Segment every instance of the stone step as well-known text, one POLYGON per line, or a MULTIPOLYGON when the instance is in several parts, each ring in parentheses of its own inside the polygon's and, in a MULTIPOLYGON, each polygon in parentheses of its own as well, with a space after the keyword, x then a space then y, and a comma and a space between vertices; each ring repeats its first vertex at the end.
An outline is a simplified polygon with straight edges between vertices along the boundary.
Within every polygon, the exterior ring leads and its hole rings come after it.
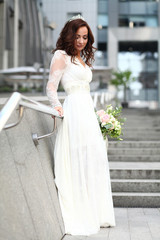
POLYGON ((160 127, 159 125, 156 125, 160 123, 160 118, 159 118, 160 116, 159 116, 156 118, 147 118, 149 117, 145 118, 147 117, 143 118, 138 118, 137 116, 129 118, 130 117, 125 116, 124 123, 125 125, 130 124, 130 126, 135 126, 135 124, 139 123, 137 124, 140 124, 136 126, 139 127, 140 126, 145 127, 146 125, 150 126, 148 125, 154 124, 156 128, 157 127, 160 127))
POLYGON ((160 207, 160 193, 140 193, 118 192, 114 192, 113 194, 112 192, 113 200, 114 207, 160 207))
POLYGON ((160 129, 158 127, 158 129, 153 127, 151 128, 137 128, 139 127, 135 128, 133 127, 131 128, 125 127, 121 128, 123 129, 123 132, 132 132, 130 133, 134 132, 147 133, 158 133, 156 134, 160 133, 160 129))
MULTIPOLYGON (((134 155, 121 155, 117 154, 119 155, 108 155, 108 160, 111 162, 160 162, 160 155, 140 155, 142 156, 134 155)), ((115 150, 116 152, 116 149, 115 150)))
POLYGON ((160 148, 160 141, 113 141, 113 139, 109 139, 108 143, 109 145, 108 149, 113 148, 160 148))
POLYGON ((159 115, 160 117, 160 112, 154 112, 156 113, 150 112, 139 112, 137 111, 135 112, 132 110, 128 112, 124 111, 122 111, 122 115, 124 116, 131 117, 132 119, 136 118, 135 119, 142 117, 140 118, 146 118, 146 119, 150 118, 151 119, 158 118, 159 115))
POLYGON ((108 154, 109 163, 114 205, 116 207, 160 207, 160 112, 147 110, 143 109, 124 109, 122 112, 123 117, 126 117, 126 122, 125 122, 122 130, 123 134, 122 138, 125 140, 121 141, 117 141, 113 139, 109 139, 108 154))
POLYGON ((150 129, 146 128, 130 128, 126 127, 128 128, 122 128, 123 133, 135 133, 139 132, 137 133, 150 134, 151 133, 152 134, 156 134, 160 136, 160 129, 158 128, 159 129, 155 128, 150 129))
POLYGON ((143 120, 147 122, 151 121, 155 121, 160 122, 159 115, 160 117, 160 114, 156 116, 142 115, 144 116, 140 115, 136 114, 138 115, 134 115, 122 114, 122 117, 126 118, 126 122, 128 120, 132 121, 136 121, 143 120))
POLYGON ((160 162, 109 162, 110 172, 111 179, 160 179, 160 162))
POLYGON ((124 133, 124 135, 122 137, 123 140, 128 141, 126 140, 131 141, 131 140, 136 141, 136 140, 139 141, 157 141, 155 140, 159 141, 160 137, 160 135, 154 134, 147 134, 149 135, 145 134, 131 133, 124 133))
POLYGON ((141 120, 145 121, 146 122, 154 122, 155 121, 160 122, 160 118, 159 120, 160 113, 159 115, 159 116, 146 116, 134 115, 136 116, 132 115, 123 114, 122 117, 127 119, 126 120, 126 121, 135 122, 133 121, 137 122, 141 120))
POLYGON ((156 180, 140 179, 111 179, 111 184, 113 193, 114 192, 148 192, 159 192, 160 194, 160 180, 156 180))
POLYGON ((143 119, 147 121, 148 120, 154 120, 155 119, 160 121, 159 119, 160 113, 156 115, 146 114, 140 114, 136 113, 130 114, 132 113, 126 114, 128 113, 124 113, 120 114, 124 117, 126 117, 128 119, 132 120, 136 119, 134 120, 143 119))
POLYGON ((147 148, 149 149, 145 148, 131 148, 133 149, 127 148, 123 148, 125 149, 119 148, 115 148, 117 149, 112 148, 108 148, 108 155, 117 155, 115 156, 122 155, 134 155, 135 157, 141 155, 139 156, 144 155, 159 155, 159 160, 160 158, 160 149, 156 148, 147 148))
POLYGON ((157 114, 150 113, 152 114, 145 112, 147 113, 143 113, 135 112, 137 113, 132 112, 126 113, 128 112, 122 112, 122 116, 125 117, 130 117, 132 120, 140 118, 143 118, 147 120, 150 119, 158 119, 159 115, 160 117, 160 112, 157 114))
POLYGON ((152 131, 152 130, 159 131, 159 129, 160 123, 146 123, 148 124, 144 123, 145 124, 141 123, 141 124, 137 122, 131 123, 130 122, 128 123, 125 122, 123 126, 122 127, 124 130, 126 127, 127 131, 129 129, 141 130, 139 129, 145 130, 146 128, 146 131, 152 131), (150 128, 151 130, 149 130, 150 128))
POLYGON ((122 129, 123 133, 136 133, 134 132, 138 133, 136 132, 146 134, 151 134, 149 133, 153 134, 153 133, 158 135, 158 133, 160 137, 160 128, 154 128, 156 127, 149 128, 145 128, 139 127, 135 128, 131 127, 133 128, 127 127, 123 127, 122 129))
POLYGON ((129 119, 131 121, 135 121, 133 120, 137 121, 141 120, 150 121, 156 121, 160 122, 159 115, 160 117, 160 114, 156 116, 142 115, 137 115, 139 114, 135 115, 127 114, 122 114, 122 117, 126 118, 127 121, 129 119))
POLYGON ((127 118, 126 119, 124 123, 124 126, 134 127, 138 126, 136 127, 141 127, 143 128, 147 126, 147 127, 152 126, 157 127, 157 129, 160 125, 160 121, 154 120, 156 119, 152 120, 143 119, 135 120, 137 119, 131 120, 127 118))

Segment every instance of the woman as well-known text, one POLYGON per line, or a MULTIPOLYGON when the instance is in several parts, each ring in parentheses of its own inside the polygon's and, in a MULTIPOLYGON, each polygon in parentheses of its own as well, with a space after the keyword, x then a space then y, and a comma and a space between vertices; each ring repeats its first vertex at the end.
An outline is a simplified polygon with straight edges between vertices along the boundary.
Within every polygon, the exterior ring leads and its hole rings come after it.
POLYGON ((47 94, 52 107, 58 111, 60 115, 64 117, 60 126, 57 134, 54 153, 55 167, 55 182, 58 189, 58 195, 62 212, 66 234, 77 235, 84 235, 88 236, 96 233, 103 227, 115 226, 115 222, 113 204, 111 190, 110 179, 108 162, 105 145, 103 139, 95 113, 93 103, 90 94, 89 84, 92 80, 91 63, 94 59, 94 47, 92 46, 94 38, 89 26, 82 17, 78 15, 67 22, 62 30, 55 49, 53 57, 51 61, 49 79, 47 86, 47 94), (62 106, 57 97, 57 90, 60 79, 67 95, 62 106))

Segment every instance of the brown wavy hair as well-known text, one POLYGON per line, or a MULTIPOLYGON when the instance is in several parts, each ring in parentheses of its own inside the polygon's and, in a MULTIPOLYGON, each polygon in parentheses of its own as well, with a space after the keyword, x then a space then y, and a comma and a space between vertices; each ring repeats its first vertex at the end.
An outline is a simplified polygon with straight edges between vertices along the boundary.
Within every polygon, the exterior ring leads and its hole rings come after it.
POLYGON ((75 58, 78 53, 76 49, 75 50, 74 45, 76 38, 76 34, 77 30, 81 27, 87 27, 88 31, 88 41, 85 47, 81 52, 81 57, 84 58, 85 63, 89 66, 91 67, 94 60, 94 53, 96 49, 96 48, 92 46, 94 42, 94 37, 90 28, 86 21, 85 21, 81 19, 74 19, 76 20, 68 21, 67 21, 62 30, 56 44, 56 48, 51 52, 53 53, 57 50, 64 50, 70 57, 71 55, 71 61, 74 62, 75 58))

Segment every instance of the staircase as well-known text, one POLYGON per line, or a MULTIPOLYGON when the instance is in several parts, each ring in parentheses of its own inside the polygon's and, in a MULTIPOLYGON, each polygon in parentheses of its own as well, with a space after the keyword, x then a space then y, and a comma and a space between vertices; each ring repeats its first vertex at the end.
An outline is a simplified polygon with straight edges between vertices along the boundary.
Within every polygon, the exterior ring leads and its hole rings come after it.
POLYGON ((109 160, 111 180, 113 196, 114 206, 119 207, 160 207, 160 111, 154 111, 143 109, 128 109, 123 111, 123 116, 127 118, 123 131, 124 134, 123 137, 124 140, 120 142, 109 140, 108 156, 109 160))

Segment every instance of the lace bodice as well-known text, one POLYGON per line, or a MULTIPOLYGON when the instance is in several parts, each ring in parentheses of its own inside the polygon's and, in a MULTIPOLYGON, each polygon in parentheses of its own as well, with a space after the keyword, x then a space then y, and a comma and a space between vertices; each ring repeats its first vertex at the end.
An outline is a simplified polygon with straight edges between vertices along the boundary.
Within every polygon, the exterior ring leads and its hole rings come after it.
POLYGON ((89 91, 89 83, 92 79, 92 73, 88 65, 83 66, 77 58, 75 60, 75 64, 71 62, 71 57, 67 55, 65 51, 61 50, 57 50, 54 54, 54 55, 51 61, 50 68, 49 79, 47 84, 46 91, 48 97, 51 105, 54 109, 55 106, 61 106, 61 104, 59 100, 58 99, 57 91, 60 80, 65 91, 68 95, 69 94, 76 91, 74 90, 84 89, 88 89, 89 91))

